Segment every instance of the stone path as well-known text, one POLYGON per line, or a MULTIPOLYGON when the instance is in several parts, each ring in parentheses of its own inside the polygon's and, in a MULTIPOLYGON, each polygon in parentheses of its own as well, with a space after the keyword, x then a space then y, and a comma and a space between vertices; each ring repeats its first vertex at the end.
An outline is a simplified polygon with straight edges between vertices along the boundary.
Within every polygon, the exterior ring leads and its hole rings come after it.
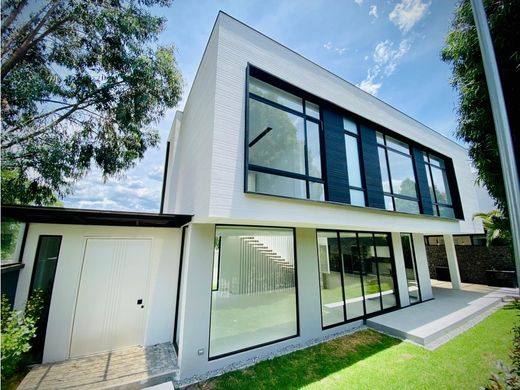
POLYGON ((35 366, 28 374, 21 383, 17 390, 40 389, 87 389, 126 388, 141 388, 145 385, 153 385, 158 383, 176 379, 178 372, 176 355, 171 342, 147 347, 132 347, 110 352, 69 360, 62 362, 35 366))

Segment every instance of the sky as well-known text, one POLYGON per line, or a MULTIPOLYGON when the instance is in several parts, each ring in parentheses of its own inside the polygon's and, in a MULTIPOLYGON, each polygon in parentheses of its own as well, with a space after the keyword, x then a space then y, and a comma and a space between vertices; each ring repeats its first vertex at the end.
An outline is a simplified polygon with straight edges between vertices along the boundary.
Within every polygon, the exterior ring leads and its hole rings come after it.
POLYGON ((456 5, 457 0, 428 1, 422 0, 210 0, 175 0, 169 8, 154 8, 153 13, 166 17, 166 25, 157 44, 174 45, 176 49, 176 61, 184 81, 183 96, 177 107, 168 111, 157 126, 161 136, 160 148, 148 150, 142 160, 136 162, 136 166, 117 177, 104 181, 97 170, 75 184, 72 194, 63 199, 64 207, 149 212, 158 212, 160 207, 166 142, 176 109, 182 111, 219 9, 289 48, 447 137, 455 141, 457 93, 450 84, 451 71, 449 64, 442 62, 440 56, 456 5))

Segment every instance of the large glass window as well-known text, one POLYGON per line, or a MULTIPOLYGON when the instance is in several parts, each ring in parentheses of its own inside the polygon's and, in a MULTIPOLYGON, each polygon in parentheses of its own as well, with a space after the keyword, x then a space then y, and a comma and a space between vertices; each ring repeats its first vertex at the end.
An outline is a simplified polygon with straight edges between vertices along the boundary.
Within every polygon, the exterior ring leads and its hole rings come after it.
POLYGON ((378 146, 378 154, 381 172, 385 204, 386 210, 391 210, 417 214, 420 213, 418 198, 418 194, 413 161, 411 155, 409 145, 391 137, 376 131, 378 146))
POLYGON ((42 235, 39 238, 35 262, 33 266, 33 273, 30 286, 29 297, 37 292, 42 294, 43 302, 43 308, 42 313, 37 323, 37 333, 33 345, 32 353, 36 362, 41 362, 43 355, 43 351, 53 287, 62 238, 61 236, 52 236, 42 235))
POLYGON ((455 218, 452 200, 449 187, 445 163, 443 159, 432 155, 424 151, 423 156, 426 167, 429 189, 433 207, 434 215, 444 217, 455 218))
POLYGON ((335 325, 396 306, 397 302, 394 279, 394 262, 390 246, 390 239, 388 233, 366 233, 327 231, 318 231, 317 236, 319 265, 320 269, 320 283, 323 327, 335 325))
POLYGON ((421 298, 419 285, 418 278, 416 261, 412 237, 411 233, 401 233, 401 239, 405 266, 405 270, 407 279, 407 283, 409 299, 411 304, 416 303, 421 301, 421 298))
POLYGON ((296 300, 296 268, 294 246, 294 234, 292 229, 278 228, 252 228, 219 226, 216 230, 214 263, 213 271, 209 357, 213 358, 249 348, 298 335, 296 300))
POLYGON ((319 106, 264 82, 254 77, 249 77, 248 147, 248 170, 247 191, 298 198, 318 200, 325 200, 324 182, 322 178, 320 122, 319 106))
POLYGON ((362 206, 366 206, 365 197, 365 192, 361 173, 359 141, 359 131, 356 123, 347 118, 343 118, 343 126, 345 133, 345 144, 347 165, 347 169, 349 185, 350 200, 352 205, 362 206))
POLYGON ((3 265, 21 262, 20 261, 21 251, 26 227, 25 223, 7 219, 3 219, 1 223, 1 264, 3 265))

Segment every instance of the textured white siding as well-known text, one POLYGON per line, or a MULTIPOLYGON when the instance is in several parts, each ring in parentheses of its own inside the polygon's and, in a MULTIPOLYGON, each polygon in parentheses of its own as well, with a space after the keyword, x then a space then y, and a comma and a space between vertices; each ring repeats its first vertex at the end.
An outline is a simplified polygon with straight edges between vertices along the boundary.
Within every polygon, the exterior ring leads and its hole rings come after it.
POLYGON ((173 213, 196 214, 201 218, 207 216, 209 208, 211 164, 215 107, 215 86, 218 33, 219 28, 217 23, 214 28, 195 78, 182 115, 177 115, 169 137, 170 145, 170 159, 169 163, 170 173, 168 174, 167 187, 168 194, 165 198, 164 213, 173 213))
POLYGON ((180 171, 173 191, 176 195, 175 207, 166 209, 170 212, 195 213, 194 221, 202 223, 229 223, 354 229, 435 233, 479 232, 480 226, 472 222, 472 215, 479 210, 472 176, 469 170, 466 151, 460 146, 283 46, 222 13, 219 17, 184 113, 178 147, 182 151, 176 155, 174 163, 180 171), (461 195, 465 220, 459 221, 317 202, 287 199, 244 193, 245 92, 246 70, 248 62, 308 92, 357 114, 452 158, 461 195), (214 92, 214 107, 208 107, 208 101, 214 92), (205 116, 214 112, 213 123, 205 116), (214 76, 215 86, 206 81, 214 76), (188 115, 194 116, 198 121, 188 120, 188 115), (202 160, 194 157, 199 155, 204 149, 202 160), (202 118, 208 127, 200 126, 202 118), (206 87, 201 94, 202 83, 206 87), (203 195, 199 191, 209 191, 203 195), (208 70, 210 64, 215 67, 208 70))

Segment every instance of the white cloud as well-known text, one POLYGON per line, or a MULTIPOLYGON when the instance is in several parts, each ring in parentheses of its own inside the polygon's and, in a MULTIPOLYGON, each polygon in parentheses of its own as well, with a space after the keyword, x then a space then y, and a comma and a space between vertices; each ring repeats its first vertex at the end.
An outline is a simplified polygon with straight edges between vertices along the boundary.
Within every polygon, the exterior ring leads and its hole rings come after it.
POLYGON ((409 51, 411 45, 410 40, 406 39, 401 41, 398 48, 396 49, 393 48, 394 44, 392 41, 388 40, 383 41, 377 44, 374 50, 373 59, 377 64, 384 65, 389 65, 394 63, 402 57, 409 51))
MULTIPOLYGON (((376 95, 382 86, 382 80, 384 76, 390 76, 396 70, 398 62, 411 48, 411 42, 407 39, 405 39, 400 42, 398 47, 394 49, 394 42, 387 40, 380 42, 376 45, 372 58, 374 62, 374 65, 368 69, 367 76, 360 84, 359 82, 358 87, 373 95, 376 95)), ((365 56, 365 60, 369 59, 365 56)))
POLYGON ((331 43, 333 42, 328 41, 327 43, 323 44, 323 47, 328 50, 332 50, 340 55, 342 55, 346 50, 346 48, 342 47, 336 47, 331 43))
POLYGON ((375 96, 378 92, 382 85, 382 83, 376 83, 371 80, 366 79, 361 82, 361 83, 357 85, 358 87, 366 92, 371 94, 375 96))
POLYGON ((355 3, 360 6, 363 4, 364 0, 354 0, 355 3))
POLYGON ((393 22, 401 31, 406 32, 410 31, 413 26, 420 20, 421 20, 426 13, 431 3, 422 2, 421 0, 402 0, 402 2, 397 4, 394 8, 389 15, 389 20, 393 22))
POLYGON ((377 7, 376 5, 371 5, 370 8, 369 12, 369 16, 374 16, 372 17, 378 18, 377 7))

